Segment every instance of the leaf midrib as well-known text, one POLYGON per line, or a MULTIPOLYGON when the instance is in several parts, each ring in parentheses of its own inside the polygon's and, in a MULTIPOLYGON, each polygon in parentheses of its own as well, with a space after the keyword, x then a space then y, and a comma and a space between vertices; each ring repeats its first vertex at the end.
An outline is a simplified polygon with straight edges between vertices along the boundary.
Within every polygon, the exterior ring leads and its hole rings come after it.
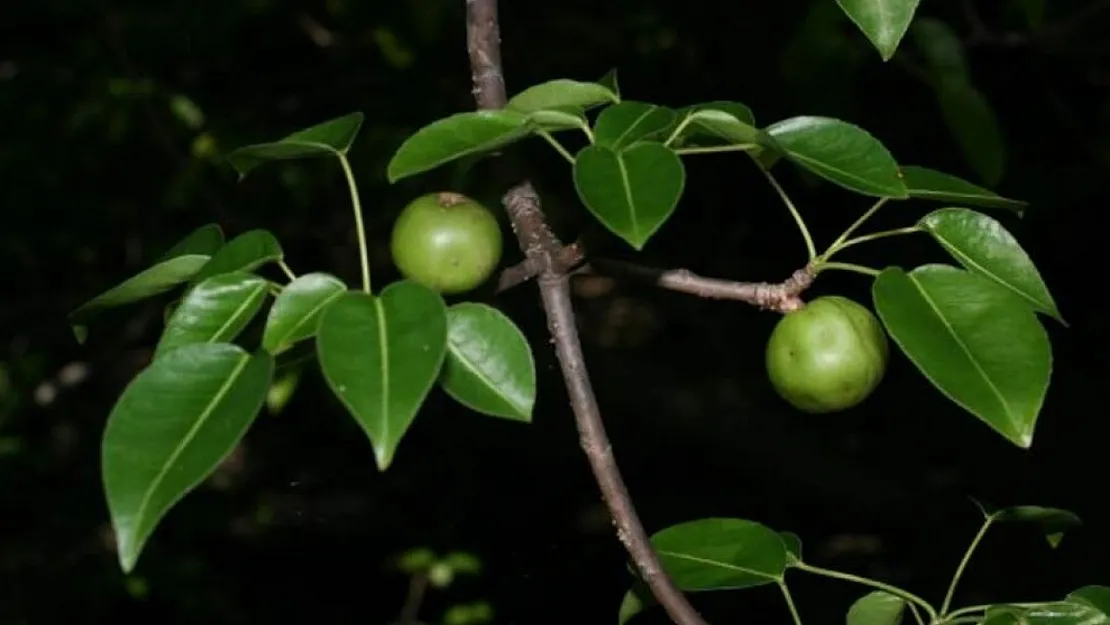
POLYGON ((457 346, 456 342, 448 340, 448 349, 456 357, 456 361, 461 364, 476 377, 480 380, 509 406, 517 415, 522 415, 521 408, 504 393, 500 391, 496 383, 482 371, 472 364, 468 358, 463 357, 462 352, 457 346))
POLYGON ((249 355, 243 355, 239 363, 202 412, 200 416, 175 448, 161 468, 149 487, 146 491, 135 514, 135 529, 141 524, 153 494, 158 488, 176 461, 189 445, 206 422, 210 419, 216 408, 229 392, 232 387, 237 381, 239 376, 252 359, 249 355))
POLYGON ((988 277, 992 280, 1005 287, 1033 304, 1035 308, 1042 309, 1047 308, 1044 303, 1038 301, 1035 297, 1003 279, 980 264, 971 257, 960 250, 954 245, 942 234, 934 230, 939 241, 948 251, 959 259, 966 266, 988 277))
POLYGON ((948 331, 950 335, 980 375, 988 387, 994 394, 1000 403, 1012 427, 1017 423, 1014 414, 1005 398, 986 373, 951 325, 919 282, 913 275, 906 275, 918 290, 925 301, 948 331))
POLYGON ((381 297, 376 297, 373 301, 378 319, 378 331, 382 364, 381 373, 382 386, 381 393, 381 412, 382 416, 381 445, 383 450, 388 450, 392 448, 390 441, 391 434, 389 409, 390 397, 390 373, 387 319, 381 297))
POLYGON ((765 572, 719 561, 667 550, 658 550, 659 555, 665 555, 679 559, 716 566, 722 568, 772 580, 777 579, 776 576, 770 575, 765 572))

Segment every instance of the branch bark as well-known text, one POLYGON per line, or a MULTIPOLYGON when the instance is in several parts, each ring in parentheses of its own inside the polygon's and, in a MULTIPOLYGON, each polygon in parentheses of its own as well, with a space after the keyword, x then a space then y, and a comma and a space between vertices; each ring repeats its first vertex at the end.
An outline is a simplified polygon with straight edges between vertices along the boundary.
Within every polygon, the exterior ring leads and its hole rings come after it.
MULTIPOLYGON (((576 420, 581 444, 617 530, 617 535, 627 550, 641 577, 674 622, 680 625, 706 625, 704 621, 666 574, 633 505, 617 465, 603 424, 584 360, 577 330, 566 269, 558 263, 563 246, 551 231, 544 216, 538 195, 529 181, 525 180, 505 194, 504 204, 520 246, 532 268, 538 272, 538 283, 548 324, 576 420)), ((496 0, 467 0, 467 39, 475 96, 479 109, 501 109, 507 100, 500 55, 500 33, 496 0)))

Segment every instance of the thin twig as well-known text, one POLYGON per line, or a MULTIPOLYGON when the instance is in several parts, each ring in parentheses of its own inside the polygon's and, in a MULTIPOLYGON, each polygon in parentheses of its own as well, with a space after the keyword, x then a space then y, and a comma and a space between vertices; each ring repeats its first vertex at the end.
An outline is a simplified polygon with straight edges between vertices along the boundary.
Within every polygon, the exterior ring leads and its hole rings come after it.
MULTIPOLYGON (((528 180, 513 187, 504 197, 504 204, 521 248, 527 258, 539 272, 538 282, 548 323, 579 431, 580 441, 617 529, 617 535, 627 550, 640 575, 673 621, 680 625, 706 625, 704 621, 666 574, 639 519, 616 463, 588 376, 577 331, 566 270, 560 270, 556 261, 563 247, 549 227, 543 214, 538 195, 528 180)), ((507 101, 500 56, 500 36, 496 0, 467 0, 467 40, 476 100, 480 109, 501 109, 507 101)))

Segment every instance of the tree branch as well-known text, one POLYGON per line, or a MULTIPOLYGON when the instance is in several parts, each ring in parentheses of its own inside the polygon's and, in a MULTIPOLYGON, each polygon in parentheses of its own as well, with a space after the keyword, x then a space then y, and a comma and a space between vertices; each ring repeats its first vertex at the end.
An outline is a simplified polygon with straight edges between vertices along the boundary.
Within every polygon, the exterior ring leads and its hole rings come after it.
MULTIPOLYGON (((680 625, 706 625, 704 621, 666 574, 639 519, 616 463, 599 411, 586 368, 577 331, 566 270, 560 268, 556 261, 563 248, 547 224, 536 192, 529 181, 523 181, 504 195, 504 204, 521 248, 528 260, 538 272, 538 282, 546 316, 579 431, 580 441, 616 527, 618 537, 625 547, 642 578, 673 621, 680 625)), ((476 101, 480 109, 501 109, 507 101, 500 56, 500 36, 496 0, 467 0, 467 39, 476 101)))

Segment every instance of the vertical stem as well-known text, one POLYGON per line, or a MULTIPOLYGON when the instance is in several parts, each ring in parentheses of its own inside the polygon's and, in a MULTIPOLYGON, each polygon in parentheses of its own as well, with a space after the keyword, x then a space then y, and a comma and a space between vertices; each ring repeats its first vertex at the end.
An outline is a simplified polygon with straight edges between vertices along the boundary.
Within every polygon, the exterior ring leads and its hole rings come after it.
POLYGON ((814 243, 802 216, 788 195, 771 173, 762 166, 758 166, 759 171, 761 171, 784 203, 795 221, 803 237, 807 251, 809 261, 812 261, 817 255, 814 243))
POLYGON ((371 283, 367 241, 359 194, 353 172, 345 154, 340 154, 339 159, 347 180, 351 198, 359 247, 363 289, 367 294, 371 293, 371 283))
POLYGON ((778 585, 790 612, 795 625, 803 625, 803 623, 794 601, 785 581, 782 580, 778 581, 778 585))
POLYGON ((940 609, 940 614, 945 615, 954 596, 955 591, 960 580, 969 562, 972 555, 987 532, 993 523, 993 517, 988 516, 978 532, 974 537, 965 553, 956 570, 940 609))
POLYGON ((891 198, 881 198, 874 204, 859 218, 842 233, 829 247, 825 254, 827 256, 833 253, 846 241, 849 236, 857 230, 885 204, 891 198))

